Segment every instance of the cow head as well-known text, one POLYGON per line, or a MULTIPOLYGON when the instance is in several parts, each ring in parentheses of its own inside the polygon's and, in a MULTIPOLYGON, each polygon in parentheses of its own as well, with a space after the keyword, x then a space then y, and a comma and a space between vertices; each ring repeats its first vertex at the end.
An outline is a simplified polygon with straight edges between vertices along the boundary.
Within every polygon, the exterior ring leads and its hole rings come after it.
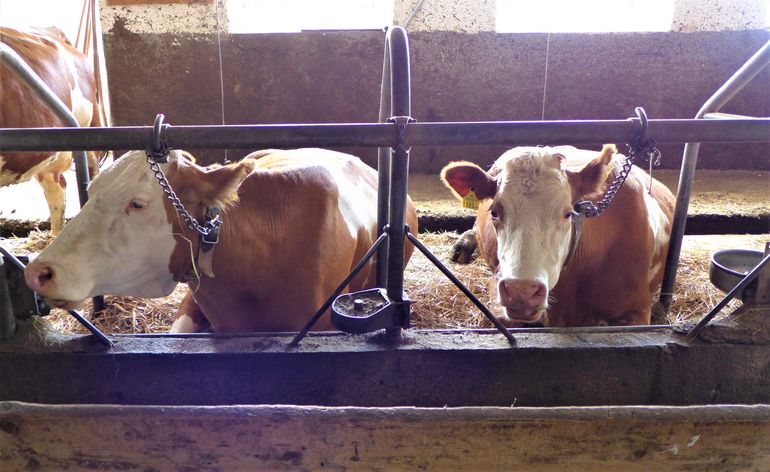
POLYGON ((608 166, 616 147, 608 145, 586 165, 573 171, 565 168, 567 155, 586 152, 569 147, 522 147, 511 149, 498 158, 488 173, 473 163, 459 162, 450 164, 443 169, 441 176, 445 184, 460 198, 466 197, 472 191, 482 203, 477 220, 479 238, 487 237, 496 239, 498 301, 504 309, 504 317, 513 322, 534 322, 539 320, 548 308, 550 291, 556 284, 569 253, 572 234, 571 216, 574 202, 586 197, 594 197, 606 178, 608 166), (494 234, 483 234, 491 227, 494 234))
MULTIPOLYGON (((25 270, 27 284, 57 307, 72 308, 87 298, 100 294, 110 294, 145 297, 157 297, 169 294, 177 284, 171 256, 179 240, 192 239, 193 235, 184 236, 186 227, 166 198, 142 151, 131 151, 102 171, 91 184, 89 200, 78 215, 65 226, 61 233, 25 270)), ((181 151, 171 151, 167 163, 160 166, 174 190, 191 213, 205 206, 223 206, 237 199, 237 187, 253 169, 255 161, 250 159, 219 167, 203 168, 195 164, 192 156, 181 151)))

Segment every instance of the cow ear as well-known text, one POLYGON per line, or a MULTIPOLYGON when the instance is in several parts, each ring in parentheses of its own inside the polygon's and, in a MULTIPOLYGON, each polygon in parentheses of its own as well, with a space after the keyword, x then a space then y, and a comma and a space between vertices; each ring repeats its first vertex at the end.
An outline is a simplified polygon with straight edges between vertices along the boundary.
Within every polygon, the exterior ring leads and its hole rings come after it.
POLYGON ((256 166, 256 159, 245 159, 238 162, 229 164, 219 167, 208 168, 204 170, 202 178, 200 200, 208 206, 217 207, 221 208, 236 201, 238 197, 237 191, 239 187, 248 175, 252 173, 256 166))
POLYGON ((610 165, 613 155, 617 153, 616 145, 611 144, 605 144, 599 154, 587 164, 579 172, 566 171, 573 191, 573 197, 578 198, 589 195, 599 190, 606 180, 612 168, 610 165))
POLYGON ((444 168, 441 173, 441 181, 461 200, 468 195, 470 191, 474 192, 479 200, 493 198, 497 189, 497 183, 482 169, 478 165, 468 162, 463 161, 451 163, 444 168))
POLYGON ((180 160, 171 186, 178 188, 177 192, 183 201, 191 203, 201 202, 208 206, 222 208, 238 200, 237 190, 246 177, 256 168, 256 159, 247 158, 240 161, 222 166, 216 165, 204 168, 193 163, 180 160))

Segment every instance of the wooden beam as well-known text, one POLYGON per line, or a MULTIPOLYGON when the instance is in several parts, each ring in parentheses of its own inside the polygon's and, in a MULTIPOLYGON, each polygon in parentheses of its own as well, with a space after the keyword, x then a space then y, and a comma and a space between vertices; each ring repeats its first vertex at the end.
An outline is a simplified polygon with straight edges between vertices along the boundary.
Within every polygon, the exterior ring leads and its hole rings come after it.
POLYGON ((655 470, 767 470, 770 454, 770 406, 719 405, 692 407, 435 408, 367 408, 279 406, 155 407, 104 405, 59 406, 0 402, 0 460, 6 470, 348 470, 524 470, 531 472, 559 470, 605 472, 647 472, 655 470))

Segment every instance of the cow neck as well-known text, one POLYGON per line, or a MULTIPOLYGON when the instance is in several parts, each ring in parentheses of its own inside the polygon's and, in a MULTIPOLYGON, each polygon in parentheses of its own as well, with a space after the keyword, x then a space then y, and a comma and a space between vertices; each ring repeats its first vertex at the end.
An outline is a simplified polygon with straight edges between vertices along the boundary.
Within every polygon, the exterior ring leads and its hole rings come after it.
MULTIPOLYGON (((573 206, 577 210, 573 210, 571 216, 571 232, 570 243, 567 256, 562 265, 562 271, 565 270, 574 257, 583 234, 583 226, 586 215, 578 210, 578 202, 585 200, 587 195, 577 199, 573 206)), ((617 175, 617 170, 614 155, 613 158, 607 166, 603 173, 596 190, 593 194, 603 195, 606 190, 607 182, 611 181, 610 176, 613 180, 617 175)))
MULTIPOLYGON (((180 220, 177 229, 179 236, 177 245, 181 247, 176 259, 177 263, 172 265, 177 269, 173 271, 179 281, 184 282, 200 281, 203 276, 213 278, 213 256, 219 237, 220 225, 206 237, 202 236, 199 232, 187 227, 180 220)), ((198 224, 202 226, 222 213, 220 207, 210 207, 200 202, 193 213, 198 224)))

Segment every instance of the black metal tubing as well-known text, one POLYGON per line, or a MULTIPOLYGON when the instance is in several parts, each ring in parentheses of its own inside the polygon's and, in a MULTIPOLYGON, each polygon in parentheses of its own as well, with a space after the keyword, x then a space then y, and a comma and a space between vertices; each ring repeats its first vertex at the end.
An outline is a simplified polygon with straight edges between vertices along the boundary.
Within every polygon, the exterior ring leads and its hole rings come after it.
POLYGON ((406 31, 400 27, 392 27, 387 34, 390 69, 390 102, 391 120, 395 120, 398 132, 398 141, 391 149, 390 167, 389 230, 386 295, 402 309, 401 318, 401 326, 409 327, 408 311, 402 310, 406 306, 398 304, 403 301, 403 283, 405 240, 405 217, 407 202, 409 155, 409 149, 406 145, 406 126, 411 119, 411 93, 409 47, 406 31))
MULTIPOLYGON (((709 141, 687 138, 685 146, 678 187, 669 248, 667 255, 659 300, 659 304, 663 311, 667 313, 673 300, 673 294, 689 206, 700 143, 709 141)), ((706 101, 697 113, 693 121, 718 124, 723 134, 727 129, 723 120, 702 120, 707 113, 716 112, 727 103, 770 63, 770 41, 768 41, 706 101)), ((761 142, 770 142, 770 131, 764 130, 764 136, 757 135, 761 142)), ((653 134, 658 139, 658 134, 653 134)))
POLYGON ((512 346, 516 346, 516 340, 508 330, 470 290, 437 258, 431 253, 429 249, 422 244, 411 232, 407 232, 406 236, 424 256, 438 268, 465 296, 469 298, 480 311, 492 322, 496 329, 504 335, 512 346))
MULTIPOLYGON (((221 149, 270 147, 337 146, 390 147, 398 145, 398 127, 391 123, 366 123, 360 124, 334 123, 330 124, 231 125, 165 125, 167 141, 171 147, 179 149, 221 149)), ((576 144, 617 143, 630 142, 639 127, 639 119, 618 120, 528 121, 462 122, 426 122, 410 123, 404 146, 497 144, 501 145, 534 144, 561 144, 568 142, 576 144)), ((0 151, 34 151, 146 149, 153 130, 153 126, 126 126, 105 128, 60 128, 0 129, 0 151)), ((770 142, 770 118, 708 120, 696 119, 649 119, 649 133, 658 144, 693 142, 722 143, 753 142, 770 142)))
MULTIPOLYGON (((377 226, 379 233, 385 232, 388 223, 390 199, 391 153, 391 147, 378 147, 378 201, 377 226)), ((390 38, 386 34, 383 63, 378 121, 384 124, 391 115, 391 78, 390 55, 390 38)), ((388 245, 382 245, 378 251, 376 263, 376 287, 384 287, 387 280, 388 245)))

